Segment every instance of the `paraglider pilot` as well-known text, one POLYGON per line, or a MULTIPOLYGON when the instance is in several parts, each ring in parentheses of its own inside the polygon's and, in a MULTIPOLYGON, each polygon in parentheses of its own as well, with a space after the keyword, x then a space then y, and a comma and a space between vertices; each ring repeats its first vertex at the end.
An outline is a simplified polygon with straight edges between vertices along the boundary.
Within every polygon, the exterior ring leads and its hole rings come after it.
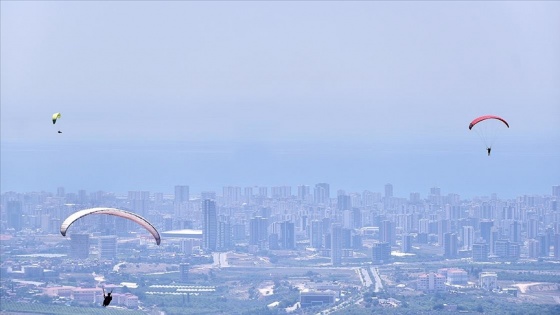
POLYGON ((108 293, 106 295, 103 287, 104 302, 103 300, 103 307, 105 307, 109 305, 112 299, 111 293, 112 295, 112 290, 108 293))
POLYGON ((491 151, 491 147, 488 147, 487 150, 488 156, 490 156, 491 151))

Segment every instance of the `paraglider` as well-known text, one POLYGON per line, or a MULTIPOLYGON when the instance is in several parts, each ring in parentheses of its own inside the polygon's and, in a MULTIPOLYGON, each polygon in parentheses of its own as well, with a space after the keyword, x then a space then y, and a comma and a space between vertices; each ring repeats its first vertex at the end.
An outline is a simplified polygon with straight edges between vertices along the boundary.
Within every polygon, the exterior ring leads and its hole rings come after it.
POLYGON ((104 295, 103 307, 107 307, 110 303, 112 299, 111 293, 112 295, 112 289, 111 292, 107 293, 107 295, 106 295, 103 287, 103 297, 104 295))
POLYGON ((487 151, 487 155, 490 156, 492 148, 498 132, 502 129, 504 124, 509 129, 509 123, 504 119, 498 116, 492 115, 486 115, 475 118, 469 125, 469 131, 474 129, 484 142, 487 151))
MULTIPOLYGON (((52 119, 53 125, 56 124, 57 120, 61 118, 61 113, 57 112, 52 115, 52 119)), ((60 130, 58 132, 59 134, 62 133, 60 130)))
POLYGON ((161 240, 160 235, 153 225, 144 218, 134 213, 127 211, 119 209, 113 208, 91 208, 89 209, 81 210, 74 213, 67 217, 61 225, 60 230, 61 236, 66 236, 67 231, 70 226, 76 221, 81 218, 93 214, 99 214, 112 215, 128 219, 140 225, 146 229, 153 236, 155 240, 157 245, 160 245, 161 240))
POLYGON ((52 116, 52 119, 53 125, 57 123, 56 122, 60 117, 61 119, 61 114, 57 112, 58 113, 54 113, 52 116))

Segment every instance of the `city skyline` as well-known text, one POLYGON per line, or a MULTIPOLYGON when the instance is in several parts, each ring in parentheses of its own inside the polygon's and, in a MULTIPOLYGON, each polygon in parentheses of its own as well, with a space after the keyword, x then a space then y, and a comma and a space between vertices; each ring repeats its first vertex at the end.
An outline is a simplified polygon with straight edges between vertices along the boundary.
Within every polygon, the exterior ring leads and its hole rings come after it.
POLYGON ((546 1, 0 1, 0 312, 44 314, 249 314, 254 315, 307 314, 452 314, 560 314, 560 31, 560 2, 546 1))
MULTIPOLYGON (((1 195, 0 230, 2 257, 0 264, 2 309, 11 310, 33 307, 54 311, 56 301, 64 300, 66 307, 98 308, 100 286, 114 290, 117 304, 144 313, 159 307, 171 315, 184 312, 173 307, 201 308, 207 296, 228 294, 228 300, 212 300, 213 306, 228 310, 235 301, 244 302, 243 308, 255 307, 264 298, 278 299, 287 293, 294 308, 319 308, 323 310, 353 310, 367 314, 377 307, 401 308, 406 295, 406 309, 426 310, 427 306, 409 295, 412 291, 420 300, 437 293, 445 299, 460 296, 459 305, 470 310, 493 307, 476 299, 481 295, 492 297, 492 303, 511 303, 512 297, 519 300, 514 308, 526 307, 554 313, 559 308, 557 263, 560 259, 560 185, 550 186, 547 193, 502 199, 495 195, 469 199, 439 187, 430 187, 426 195, 414 192, 402 198, 392 183, 387 183, 377 191, 354 192, 336 187, 332 183, 318 182, 313 185, 285 186, 224 186, 221 190, 196 193, 185 183, 177 183, 170 193, 131 190, 124 194, 102 191, 74 191, 58 186, 55 192, 6 192, 1 195), (68 237, 63 237, 61 220, 91 208, 110 207, 138 213, 161 233, 161 242, 153 242, 154 232, 132 221, 99 212, 79 219, 70 229, 68 237), (179 295, 166 300, 165 306, 152 303, 162 295, 179 295), (366 302, 372 295, 379 299, 379 304, 366 302), (18 306, 21 302, 30 300, 32 306, 18 306), (284 292, 280 286, 294 287, 284 292), (190 291, 199 293, 188 298, 190 291)), ((434 311, 438 304, 430 302, 429 308, 434 311)), ((268 300, 269 308, 279 306, 268 300)), ((267 314, 259 309, 255 314, 267 314)))

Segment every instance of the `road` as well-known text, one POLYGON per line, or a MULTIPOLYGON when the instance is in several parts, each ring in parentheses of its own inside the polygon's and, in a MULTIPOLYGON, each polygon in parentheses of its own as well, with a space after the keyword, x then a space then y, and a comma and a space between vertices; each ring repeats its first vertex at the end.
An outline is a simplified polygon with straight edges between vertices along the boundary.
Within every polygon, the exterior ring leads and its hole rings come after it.
POLYGON ((357 268, 357 272, 363 287, 369 287, 374 284, 373 283, 367 269, 365 268, 357 268))
POLYGON ((378 268, 374 267, 371 267, 371 270, 373 274, 375 282, 375 287, 374 292, 377 293, 383 290, 383 286, 382 281, 380 277, 378 268))

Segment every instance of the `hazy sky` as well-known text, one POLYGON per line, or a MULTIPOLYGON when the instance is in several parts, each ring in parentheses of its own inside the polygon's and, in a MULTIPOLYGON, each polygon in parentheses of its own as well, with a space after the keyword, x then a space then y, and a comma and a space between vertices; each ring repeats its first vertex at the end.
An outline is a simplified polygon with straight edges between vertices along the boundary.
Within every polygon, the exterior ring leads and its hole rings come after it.
MULTIPOLYGON (((416 158, 417 150, 485 153, 477 136, 467 131, 469 120, 484 114, 497 114, 507 119, 512 127, 500 136, 502 152, 534 154, 532 162, 552 178, 560 179, 560 168, 551 157, 560 157, 560 2, 482 2, 478 1, 388 2, 301 2, 289 1, 261 2, 49 1, 1 1, 1 102, 2 190, 29 187, 13 176, 35 170, 15 170, 15 164, 25 160, 32 164, 36 156, 19 157, 22 151, 41 152, 36 143, 71 146, 79 142, 95 152, 95 143, 152 143, 163 140, 231 143, 293 141, 331 146, 347 143, 372 151, 383 145, 416 158), (50 115, 61 111, 60 126, 52 126, 50 115), (548 160, 538 160, 540 149, 548 160)), ((270 148, 259 145, 242 154, 262 156, 270 148)), ((35 182, 49 185, 47 174, 33 176, 35 182)), ((194 180, 168 179, 195 185, 194 172, 184 171, 194 180)), ((215 184, 236 184, 234 176, 227 180, 216 179, 215 184)), ((322 179, 318 171, 308 175, 309 181, 322 179)), ((438 161, 419 168, 437 170, 438 161)), ((512 164, 510 171, 533 166, 512 164)), ((69 182, 61 178, 47 189, 69 182)), ((542 178, 543 187, 558 184, 542 178)), ((181 164, 171 164, 176 171, 181 164)))

